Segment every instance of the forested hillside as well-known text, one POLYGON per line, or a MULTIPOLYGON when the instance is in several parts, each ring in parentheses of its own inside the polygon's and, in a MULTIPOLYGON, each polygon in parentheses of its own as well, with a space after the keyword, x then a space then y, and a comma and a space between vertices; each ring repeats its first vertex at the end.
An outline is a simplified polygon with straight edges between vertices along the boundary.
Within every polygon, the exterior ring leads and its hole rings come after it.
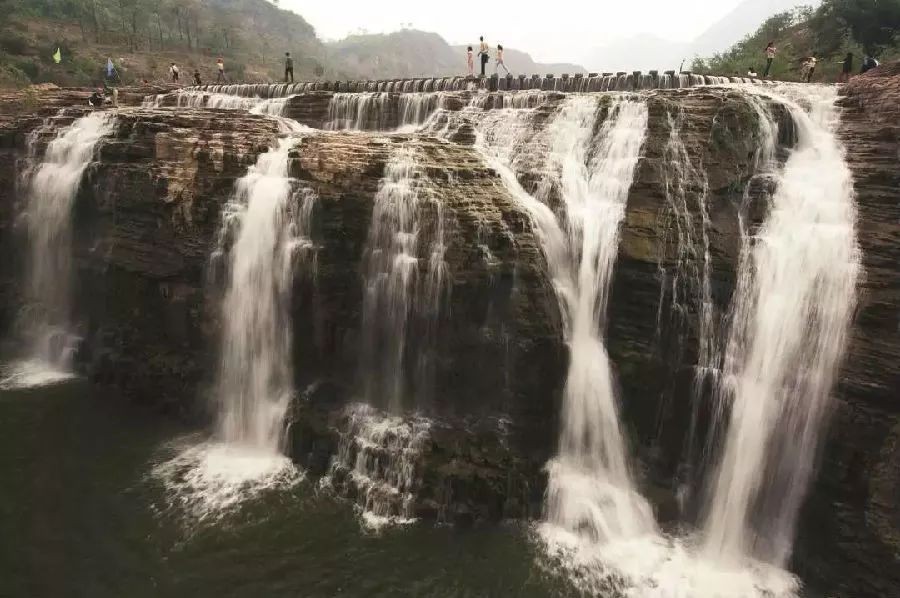
POLYGON ((314 29, 299 15, 279 8, 266 0, 0 0, 0 9, 7 20, 0 35, 0 85, 20 85, 25 83, 50 81, 65 84, 87 84, 98 80, 108 57, 112 58, 123 81, 164 78, 169 62, 175 61, 185 70, 199 68, 206 79, 213 75, 215 57, 224 56, 230 77, 243 80, 271 80, 281 77, 283 52, 292 51, 298 78, 313 77, 327 62, 326 50, 316 37, 314 29), (63 60, 57 65, 52 57, 58 47, 63 60))
POLYGON ((900 0, 826 0, 816 9, 805 7, 773 15, 754 33, 724 52, 707 59, 696 59, 691 67, 695 72, 721 74, 744 74, 751 68, 761 71, 765 66, 764 48, 769 41, 774 41, 779 51, 771 72, 772 78, 788 80, 798 79, 801 62, 808 56, 814 56, 819 60, 815 80, 834 82, 841 69, 841 61, 848 52, 854 54, 854 72, 858 72, 863 55, 869 55, 885 61, 900 57, 900 0))

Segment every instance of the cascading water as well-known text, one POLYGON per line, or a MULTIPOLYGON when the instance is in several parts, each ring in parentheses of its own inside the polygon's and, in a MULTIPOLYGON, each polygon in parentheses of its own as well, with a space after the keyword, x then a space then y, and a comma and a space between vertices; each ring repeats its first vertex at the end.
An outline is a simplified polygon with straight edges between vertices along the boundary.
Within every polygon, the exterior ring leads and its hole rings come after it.
POLYGON ((421 485, 422 473, 421 458, 428 444, 431 422, 421 417, 408 418, 392 417, 370 406, 358 404, 349 406, 345 412, 345 428, 341 431, 337 454, 332 463, 329 474, 323 481, 323 486, 332 488, 343 495, 353 495, 362 514, 363 521, 368 527, 377 529, 389 524, 405 524, 415 520, 414 500, 421 485))
POLYGON ((290 137, 280 140, 275 148, 260 156, 257 162, 237 184, 233 199, 225 206, 218 255, 228 255, 228 285, 223 304, 223 333, 221 358, 215 394, 219 415, 215 441, 190 447, 174 459, 157 467, 154 473, 165 481, 171 493, 189 505, 197 519, 220 514, 264 489, 292 484, 298 475, 289 459, 281 453, 285 414, 293 393, 289 307, 296 265, 309 267, 314 246, 310 240, 310 222, 315 196, 309 189, 301 189, 288 177, 289 153, 296 140, 290 137))
POLYGON ((412 132, 425 124, 428 120, 442 105, 445 94, 441 92, 392 94, 387 92, 365 92, 361 93, 335 93, 331 98, 325 130, 375 131, 396 130, 400 132, 412 132))
POLYGON ((242 444, 273 452, 279 450, 285 412, 292 392, 292 376, 290 364, 290 321, 288 313, 295 260, 313 248, 309 238, 309 220, 314 196, 310 192, 300 193, 299 209, 293 209, 289 202, 295 195, 295 188, 287 173, 289 151, 295 142, 292 138, 280 140, 277 148, 262 155, 257 164, 238 182, 235 197, 225 208, 223 241, 236 229, 237 237, 229 251, 230 256, 228 289, 223 304, 224 325, 223 344, 217 395, 220 402, 219 434, 225 442, 242 444))
POLYGON ((71 328, 72 236, 72 208, 85 170, 93 158, 98 143, 113 132, 115 120, 108 112, 96 112, 80 118, 64 129, 47 146, 42 162, 32 170, 28 181, 25 213, 28 237, 27 305, 20 322, 23 334, 30 345, 28 359, 12 367, 3 385, 27 385, 40 384, 68 375, 73 351, 73 340, 71 328))
POLYGON ((646 103, 630 99, 616 99, 596 138, 593 134, 598 107, 592 98, 579 97, 568 101, 548 129, 551 140, 551 165, 559 174, 560 194, 565 212, 564 228, 568 244, 569 288, 562 287, 570 350, 570 363, 564 395, 559 455, 549 464, 547 515, 551 524, 578 535, 603 542, 632 538, 656 529, 649 506, 633 489, 619 423, 612 375, 602 335, 610 281, 618 249, 619 227, 646 130, 648 115, 646 103))
POLYGON ((180 90, 170 95, 163 94, 145 97, 142 103, 142 108, 160 108, 166 106, 168 100, 174 96, 174 105, 179 108, 201 108, 231 110, 246 110, 252 113, 273 116, 281 116, 285 106, 292 96, 275 97, 268 99, 257 97, 247 97, 222 93, 195 91, 197 90, 180 90))
POLYGON ((328 118, 324 128, 328 130, 385 130, 388 112, 387 108, 391 99, 390 94, 381 92, 373 93, 337 93, 333 95, 329 104, 328 118))
POLYGON ((790 555, 797 516, 812 472, 820 432, 826 420, 830 393, 846 342, 847 331, 855 306, 855 285, 860 270, 851 175, 835 132, 837 120, 836 89, 820 86, 778 88, 772 97, 787 107, 795 123, 798 142, 779 175, 768 216, 757 233, 745 241, 751 245, 740 268, 738 290, 733 307, 733 328, 726 355, 725 388, 719 400, 730 406, 726 439, 706 525, 706 553, 717 558, 736 559, 749 556, 781 567, 790 555), (810 106, 808 114, 797 102, 810 106))
POLYGON ((386 409, 394 415, 404 412, 407 387, 408 329, 418 315, 427 319, 436 319, 445 282, 444 247, 442 213, 437 202, 433 202, 428 195, 427 176, 418 164, 414 148, 402 145, 391 155, 375 199, 367 247, 363 313, 364 353, 363 375, 367 403, 386 409), (430 207, 434 209, 433 222, 425 222, 421 215, 430 207), (420 266, 420 256, 427 254, 424 268, 420 266))
POLYGON ((514 171, 533 133, 522 118, 528 114, 510 109, 482 121, 479 127, 479 145, 488 159, 500 171, 508 187, 532 214, 542 241, 566 325, 565 333, 570 349, 570 366, 565 390, 559 455, 548 464, 550 476, 547 497, 548 530, 603 543, 653 533, 655 526, 648 503, 633 489, 620 428, 611 371, 602 336, 609 284, 618 247, 618 229, 646 130, 648 115, 646 103, 625 96, 613 99, 608 116, 595 135, 599 103, 594 96, 575 96, 567 99, 545 132, 550 153, 546 177, 538 186, 538 198, 531 197, 519 186, 514 171), (563 216, 559 218, 547 207, 546 192, 558 188, 563 216))

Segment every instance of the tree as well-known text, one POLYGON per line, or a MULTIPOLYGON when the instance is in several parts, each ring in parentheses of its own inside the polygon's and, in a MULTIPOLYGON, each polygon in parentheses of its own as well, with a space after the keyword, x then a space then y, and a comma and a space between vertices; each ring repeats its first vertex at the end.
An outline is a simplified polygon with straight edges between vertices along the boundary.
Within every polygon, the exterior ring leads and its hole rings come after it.
POLYGON ((859 44, 867 54, 877 56, 886 48, 895 45, 900 26, 900 0, 825 0, 811 21, 818 41, 827 49, 838 49, 839 41, 850 37, 859 44))

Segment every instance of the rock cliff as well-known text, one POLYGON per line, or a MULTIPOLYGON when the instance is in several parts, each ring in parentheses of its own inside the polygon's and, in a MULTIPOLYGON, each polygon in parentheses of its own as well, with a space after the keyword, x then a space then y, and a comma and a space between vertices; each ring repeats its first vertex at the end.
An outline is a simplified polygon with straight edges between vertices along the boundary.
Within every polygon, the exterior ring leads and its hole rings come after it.
MULTIPOLYGON (((451 130, 446 121, 419 133, 308 131, 298 134, 290 155, 290 175, 316 196, 312 232, 316 266, 297 277, 292 307, 297 398, 292 408, 289 439, 292 456, 315 474, 330 474, 336 491, 359 500, 365 489, 352 481, 352 463, 331 462, 338 452, 385 454, 401 440, 397 435, 367 445, 346 443, 360 421, 347 406, 363 400, 361 377, 365 260, 374 204, 387 164, 398 149, 413 151, 433 209, 423 211, 422 229, 444 229, 447 291, 436 317, 412 323, 408 355, 428 357, 428 384, 420 383, 416 359, 409 358, 402 375, 413 407, 431 419, 427 436, 416 449, 414 505, 389 504, 389 514, 412 514, 462 523, 539 515, 545 462, 555 449, 560 398, 567 360, 558 304, 532 222, 477 152, 467 94, 450 94, 443 109, 460 113, 452 142, 439 137, 451 130)), ((205 419, 220 319, 221 278, 209 258, 216 244, 223 207, 238 180, 280 134, 276 120, 242 111, 165 107, 125 107, 117 112, 116 134, 104 141, 80 188, 76 208, 77 310, 84 339, 80 365, 95 381, 121 386, 131 397, 188 417, 205 419)), ((699 339, 698 289, 693 281, 710 251, 712 301, 717 322, 723 317, 734 289, 740 238, 739 215, 752 224, 764 213, 767 181, 755 179, 755 153, 760 144, 757 112, 739 90, 702 88, 648 92, 649 128, 626 210, 610 302, 608 345, 622 399, 623 417, 643 490, 653 498, 661 521, 694 517, 696 504, 675 504, 684 464, 699 339)), ((841 134, 855 181, 865 273, 851 342, 835 393, 837 400, 818 479, 805 509, 793 566, 814 590, 855 597, 888 595, 898 583, 900 544, 900 369, 900 266, 899 75, 882 70, 857 78, 843 89, 841 134)), ((47 90, 42 115, 23 108, 22 98, 0 98, 0 243, 4 249, 0 285, 3 322, 8 328, 17 306, 17 169, 27 158, 27 139, 50 117, 45 136, 83 111, 59 106, 82 101, 68 91, 47 90)), ((285 114, 318 129, 328 123, 331 92, 309 92, 287 100, 285 114)), ((795 141, 789 115, 775 108, 779 123, 778 156, 782 160, 795 141)), ((519 173, 526 189, 540 178, 540 163, 519 173)), ((504 107, 500 95, 484 100, 481 108, 504 107)), ((401 122, 395 100, 388 119, 392 128, 401 122)), ((552 108, 564 95, 550 93, 541 100, 552 108)))

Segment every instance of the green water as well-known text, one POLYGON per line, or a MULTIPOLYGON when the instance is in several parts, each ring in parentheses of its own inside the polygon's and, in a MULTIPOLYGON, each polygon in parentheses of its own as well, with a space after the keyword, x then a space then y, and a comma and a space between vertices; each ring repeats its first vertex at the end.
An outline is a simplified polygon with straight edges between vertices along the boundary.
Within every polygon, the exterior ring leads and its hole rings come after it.
POLYGON ((376 533, 363 529, 352 507, 305 483, 263 495, 215 522, 197 524, 168 502, 162 484, 149 474, 154 464, 167 457, 167 445, 195 432, 78 380, 29 390, 0 391, 0 594, 5 597, 260 597, 405 597, 558 596, 568 594, 536 564, 536 551, 523 528, 513 526, 466 530, 420 524, 386 529, 376 533))

